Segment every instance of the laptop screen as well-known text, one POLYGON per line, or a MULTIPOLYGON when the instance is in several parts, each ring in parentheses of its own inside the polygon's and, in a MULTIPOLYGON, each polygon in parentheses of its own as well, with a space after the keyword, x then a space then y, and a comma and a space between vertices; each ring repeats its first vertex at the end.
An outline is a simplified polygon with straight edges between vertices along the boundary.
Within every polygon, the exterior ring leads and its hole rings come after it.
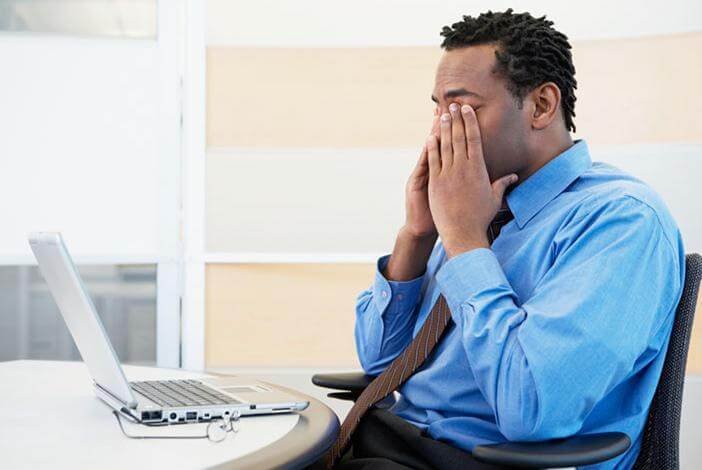
POLYGON ((98 315, 64 243, 59 233, 44 232, 29 235, 29 243, 38 262, 39 268, 46 282, 82 357, 95 383, 128 406, 134 408, 137 403, 98 315))

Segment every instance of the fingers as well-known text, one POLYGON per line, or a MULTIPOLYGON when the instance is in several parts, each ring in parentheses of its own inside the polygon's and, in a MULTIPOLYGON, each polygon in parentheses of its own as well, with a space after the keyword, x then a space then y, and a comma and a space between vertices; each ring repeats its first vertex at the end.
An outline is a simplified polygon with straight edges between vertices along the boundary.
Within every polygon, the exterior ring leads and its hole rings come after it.
POLYGON ((422 151, 416 165, 415 169, 418 169, 423 167, 427 165, 428 164, 427 151, 427 144, 425 143, 422 149, 422 151))
MULTIPOLYGON (((429 169, 428 143, 426 141, 423 147, 422 153, 415 169, 415 172, 421 173, 425 170, 428 171, 429 169)), ((438 142, 440 135, 440 118, 437 107, 435 111, 430 132, 430 136, 434 136, 438 142)))
POLYGON ((519 177, 515 174, 509 174, 502 177, 492 183, 493 193, 496 196, 497 200, 501 202, 504 196, 506 190, 510 185, 515 184, 519 177))
POLYGON ((463 105, 461 111, 464 123, 467 146, 467 154, 469 160, 478 165, 485 166, 483 155, 482 143, 480 130, 475 112, 471 106, 467 105, 463 105))
POLYGON ((436 137, 432 133, 427 139, 426 143, 427 151, 427 155, 429 166, 430 178, 440 173, 442 166, 442 162, 439 153, 438 143, 436 137))
POLYGON ((416 164, 407 181, 405 188, 406 190, 411 192, 424 190, 427 187, 429 178, 429 172, 427 148, 426 143, 425 143, 416 164))
POLYGON ((435 113, 432 123, 432 125, 430 133, 431 134, 435 135, 439 140, 440 136, 440 117, 438 113, 435 113))
POLYGON ((450 168, 453 162, 452 131, 451 118, 450 114, 446 113, 441 115, 440 120, 440 148, 441 168, 450 168))
POLYGON ((466 138, 463 120, 461 116, 460 106, 456 103, 451 103, 449 109, 451 116, 452 129, 451 130, 452 137, 453 161, 455 163, 463 163, 467 158, 466 138))
MULTIPOLYGON (((414 175, 419 176, 423 175, 426 172, 428 172, 428 158, 427 143, 425 142, 420 155, 413 171, 414 175)), ((435 135, 438 139, 439 135, 439 120, 438 109, 435 111, 430 132, 430 135, 435 135)))
POLYGON ((422 176, 428 169, 428 161, 427 144, 425 143, 423 147, 420 155, 413 171, 413 175, 416 177, 422 176))

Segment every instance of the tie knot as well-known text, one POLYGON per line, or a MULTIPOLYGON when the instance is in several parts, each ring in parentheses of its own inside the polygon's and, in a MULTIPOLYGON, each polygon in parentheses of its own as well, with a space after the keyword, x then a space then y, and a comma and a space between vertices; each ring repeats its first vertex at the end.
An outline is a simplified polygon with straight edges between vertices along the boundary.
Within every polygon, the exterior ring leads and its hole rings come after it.
POLYGON ((505 205, 499 210, 493 219, 488 230, 488 238, 491 244, 498 236, 503 226, 513 219, 513 215, 509 208, 505 205))
POLYGON ((503 207, 498 210, 492 222, 493 223, 506 223, 513 219, 513 215, 508 207, 503 207))

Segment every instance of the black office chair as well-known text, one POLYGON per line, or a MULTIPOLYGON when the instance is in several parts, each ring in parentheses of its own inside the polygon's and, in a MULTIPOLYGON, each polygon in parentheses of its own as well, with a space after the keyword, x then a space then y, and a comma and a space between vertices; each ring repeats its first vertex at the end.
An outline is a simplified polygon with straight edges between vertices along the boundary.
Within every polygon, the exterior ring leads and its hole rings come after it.
MULTIPOLYGON (((679 431, 685 370, 692 326, 700 282, 702 278, 702 255, 689 253, 686 257, 686 275, 684 288, 677 310, 661 376, 649 412, 644 431, 640 452, 634 467, 638 470, 679 469, 679 431)), ((610 432, 582 435, 540 442, 510 442, 498 444, 476 446, 473 451, 473 456, 482 462, 499 465, 533 468, 555 468, 583 466, 603 462, 624 453, 632 443, 625 433, 610 432)), ((342 391, 329 393, 329 397, 354 401, 374 378, 359 372, 332 374, 315 374, 311 380, 315 385, 342 391)))

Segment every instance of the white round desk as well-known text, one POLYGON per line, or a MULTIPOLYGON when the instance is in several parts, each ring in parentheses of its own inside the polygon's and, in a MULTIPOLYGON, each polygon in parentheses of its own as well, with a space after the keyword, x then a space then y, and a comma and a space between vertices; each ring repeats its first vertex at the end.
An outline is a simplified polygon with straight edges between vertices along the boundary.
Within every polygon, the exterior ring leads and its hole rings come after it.
MULTIPOLYGON (((97 468, 104 469, 147 468, 180 469, 209 468, 301 468, 317 460, 337 437, 339 422, 332 410, 314 398, 279 386, 271 385, 299 395, 310 402, 310 407, 301 413, 241 418, 238 434, 229 433, 224 442, 214 443, 207 439, 143 440, 129 439, 122 434, 111 409, 94 395, 90 376, 83 362, 12 361, 0 363, 0 468, 97 468)), ((205 433, 205 423, 151 428, 122 421, 127 432, 138 435, 200 435, 205 433)), ((178 370, 131 366, 123 366, 128 380, 155 380, 173 378, 196 378, 206 375, 178 370)))

